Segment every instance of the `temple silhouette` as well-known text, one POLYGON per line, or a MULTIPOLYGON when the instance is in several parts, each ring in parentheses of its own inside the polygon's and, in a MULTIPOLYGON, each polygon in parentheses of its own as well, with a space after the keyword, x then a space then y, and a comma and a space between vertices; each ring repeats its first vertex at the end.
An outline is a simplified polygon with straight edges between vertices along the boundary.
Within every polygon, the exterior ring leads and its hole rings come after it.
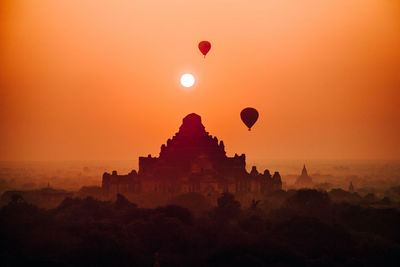
POLYGON ((295 186, 298 188, 311 188, 313 187, 313 183, 311 178, 308 174, 305 164, 304 164, 301 175, 299 176, 298 177, 295 183, 295 186))
POLYGON ((228 157, 226 153, 224 143, 211 135, 206 131, 199 115, 192 113, 184 118, 178 132, 162 146, 158 157, 146 156, 148 157, 139 157, 139 168, 138 172, 134 170, 126 175, 118 175, 116 171, 103 174, 102 189, 105 197, 115 196, 116 193, 133 194, 152 192, 168 194, 178 194, 190 192, 197 192, 209 197, 215 197, 224 191, 236 194, 257 193, 265 193, 280 190, 282 186, 281 178, 278 171, 272 177, 268 169, 260 175, 254 165, 250 173, 246 172, 246 159, 245 154, 228 157))

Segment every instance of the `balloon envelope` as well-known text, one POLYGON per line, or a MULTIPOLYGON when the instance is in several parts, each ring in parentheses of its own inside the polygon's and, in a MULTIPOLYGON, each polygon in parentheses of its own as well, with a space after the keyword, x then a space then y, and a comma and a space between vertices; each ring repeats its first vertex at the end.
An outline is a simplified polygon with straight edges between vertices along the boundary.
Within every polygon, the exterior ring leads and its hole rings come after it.
POLYGON ((198 45, 198 47, 201 52, 204 56, 205 57, 211 48, 211 43, 207 41, 201 41, 198 45))
POLYGON ((257 120, 259 116, 259 114, 257 110, 253 108, 249 107, 243 109, 240 114, 242 121, 248 128, 250 132, 252 126, 254 125, 257 120))

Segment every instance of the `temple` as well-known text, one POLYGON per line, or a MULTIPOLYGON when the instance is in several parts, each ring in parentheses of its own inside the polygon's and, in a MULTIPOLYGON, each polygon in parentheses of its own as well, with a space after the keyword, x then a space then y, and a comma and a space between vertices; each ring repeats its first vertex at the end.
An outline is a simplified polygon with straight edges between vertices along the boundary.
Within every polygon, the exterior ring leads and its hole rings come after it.
POLYGON ((148 157, 139 157, 139 172, 134 171, 126 175, 118 175, 116 171, 103 174, 102 188, 104 196, 111 196, 117 193, 134 194, 153 192, 168 194, 177 194, 189 192, 197 192, 209 197, 224 192, 228 192, 236 194, 245 193, 263 193, 280 190, 282 186, 281 177, 277 171, 272 177, 267 169, 261 175, 254 166, 249 174, 246 170, 246 159, 244 154, 231 157, 226 156, 225 147, 223 141, 218 141, 217 137, 212 137, 205 129, 199 115, 192 113, 184 118, 178 132, 162 146, 158 157, 146 156, 148 157))
POLYGON ((305 164, 304 164, 301 175, 298 177, 295 184, 297 188, 311 188, 313 187, 313 183, 311 178, 308 174, 305 164))

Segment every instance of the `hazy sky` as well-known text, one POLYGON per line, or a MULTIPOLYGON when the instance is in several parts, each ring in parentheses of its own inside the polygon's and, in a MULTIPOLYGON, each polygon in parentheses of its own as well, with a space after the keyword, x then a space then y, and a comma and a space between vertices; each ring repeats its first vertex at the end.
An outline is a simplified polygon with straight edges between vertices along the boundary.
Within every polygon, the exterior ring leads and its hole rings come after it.
POLYGON ((86 0, 8 0, 0 3, 0 160, 128 159, 136 160, 139 155, 158 154, 162 144, 177 131, 184 116, 192 112, 199 113, 208 132, 224 140, 228 154, 246 153, 249 160, 290 158, 303 159, 355 158, 359 159, 400 158, 400 0, 202 0, 136 0, 130 1, 86 0), (259 109, 260 118, 250 133, 240 120, 240 110, 248 106, 259 109), (196 85, 190 90, 184 90, 179 81, 180 74, 192 72, 196 78, 196 85), (197 42, 208 39, 213 46, 205 61, 197 48, 197 42))

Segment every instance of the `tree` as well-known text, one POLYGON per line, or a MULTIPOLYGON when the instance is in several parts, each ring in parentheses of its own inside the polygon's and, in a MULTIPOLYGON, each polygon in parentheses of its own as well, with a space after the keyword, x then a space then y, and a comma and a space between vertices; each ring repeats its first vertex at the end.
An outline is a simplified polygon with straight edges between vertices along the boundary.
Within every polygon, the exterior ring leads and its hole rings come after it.
POLYGON ((136 204, 132 203, 123 195, 118 193, 117 195, 117 199, 115 203, 115 206, 118 208, 136 208, 137 206, 136 204))
POLYGON ((222 194, 222 195, 217 201, 218 205, 216 209, 217 216, 220 216, 224 218, 229 219, 237 217, 240 213, 240 202, 236 200, 235 201, 234 195, 227 192, 226 192, 222 194))
POLYGON ((300 189, 292 196, 287 199, 284 206, 294 215, 301 216, 309 216, 313 217, 324 218, 330 214, 331 206, 331 200, 326 192, 322 192, 312 189, 300 189))
POLYGON ((11 197, 11 203, 15 204, 20 203, 25 203, 25 201, 21 195, 19 194, 13 194, 11 197))

